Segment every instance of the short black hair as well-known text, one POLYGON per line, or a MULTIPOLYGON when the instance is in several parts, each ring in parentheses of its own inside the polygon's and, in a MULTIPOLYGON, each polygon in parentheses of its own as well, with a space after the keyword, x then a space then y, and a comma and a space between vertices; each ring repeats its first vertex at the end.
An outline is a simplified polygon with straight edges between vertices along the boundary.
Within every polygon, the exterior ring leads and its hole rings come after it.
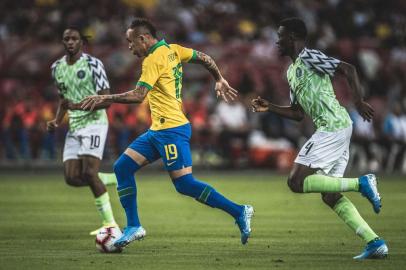
POLYGON ((149 33, 152 37, 157 38, 157 32, 155 27, 148 19, 142 18, 135 18, 131 23, 129 27, 131 29, 133 29, 137 27, 143 27, 147 29, 149 33))
POLYGON ((304 21, 299 18, 295 17, 290 17, 292 18, 287 18, 282 20, 279 24, 280 26, 284 26, 288 31, 294 33, 296 36, 297 37, 301 39, 305 39, 307 35, 307 29, 305 24, 304 21))
POLYGON ((89 38, 90 40, 91 36, 84 35, 79 27, 75 26, 69 26, 65 28, 64 33, 67 30, 73 30, 78 32, 81 39, 85 44, 88 44, 89 42, 89 38))

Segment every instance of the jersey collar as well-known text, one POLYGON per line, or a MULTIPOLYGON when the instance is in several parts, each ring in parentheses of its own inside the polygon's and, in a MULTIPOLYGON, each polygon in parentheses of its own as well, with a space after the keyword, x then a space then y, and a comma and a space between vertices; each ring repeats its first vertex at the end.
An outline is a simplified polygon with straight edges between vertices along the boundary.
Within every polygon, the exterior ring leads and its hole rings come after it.
MULTIPOLYGON (((82 52, 81 56, 75 61, 76 62, 71 65, 74 65, 85 57, 85 53, 82 52)), ((67 62, 67 58, 66 53, 63 57, 63 60, 67 63, 65 64, 69 64, 67 62)))
POLYGON ((162 40, 161 40, 153 45, 153 46, 150 47, 148 51, 148 55, 153 53, 156 49, 162 46, 165 46, 169 48, 169 46, 163 38, 162 40))

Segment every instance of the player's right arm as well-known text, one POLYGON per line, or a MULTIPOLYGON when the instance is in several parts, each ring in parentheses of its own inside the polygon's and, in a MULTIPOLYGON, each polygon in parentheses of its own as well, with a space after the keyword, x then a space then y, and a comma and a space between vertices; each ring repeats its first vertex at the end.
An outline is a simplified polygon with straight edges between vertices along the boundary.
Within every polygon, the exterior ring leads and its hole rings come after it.
POLYGON ((49 132, 53 132, 60 124, 62 122, 65 115, 68 109, 68 107, 69 101, 67 100, 61 95, 59 101, 57 110, 56 115, 54 119, 47 122, 47 129, 49 132))
POLYGON ((304 118, 304 114, 303 110, 299 104, 298 103, 294 103, 289 106, 281 106, 273 104, 266 100, 261 98, 259 95, 258 98, 252 100, 251 103, 253 111, 254 112, 267 112, 269 111, 277 114, 283 117, 288 118, 292 120, 300 121, 304 118))
POLYGON ((141 84, 137 84, 135 89, 120 94, 104 95, 97 95, 89 96, 84 99, 80 102, 82 110, 92 111, 99 106, 103 106, 105 104, 109 105, 113 103, 129 104, 134 103, 142 103, 149 91, 149 87, 141 84))
POLYGON ((80 102, 82 110, 88 110, 92 111, 99 106, 106 104, 119 103, 123 104, 138 103, 142 103, 148 93, 153 87, 156 82, 161 75, 162 69, 159 59, 155 59, 147 58, 143 60, 141 76, 137 83, 135 89, 119 94, 101 95, 97 95, 89 96, 84 99, 80 102))
POLYGON ((59 101, 57 110, 55 118, 53 120, 47 121, 47 131, 52 132, 56 129, 63 120, 64 117, 68 109, 69 104, 69 100, 65 99, 62 93, 55 78, 55 74, 57 67, 59 63, 59 59, 58 61, 54 62, 51 67, 51 75, 54 82, 59 92, 59 101))

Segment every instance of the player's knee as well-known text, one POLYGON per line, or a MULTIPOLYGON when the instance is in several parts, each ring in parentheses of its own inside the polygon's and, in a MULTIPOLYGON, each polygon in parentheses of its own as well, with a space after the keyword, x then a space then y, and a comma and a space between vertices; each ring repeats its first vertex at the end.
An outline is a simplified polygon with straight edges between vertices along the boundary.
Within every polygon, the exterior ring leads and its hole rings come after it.
POLYGON ((324 203, 332 208, 336 205, 337 201, 343 196, 339 193, 322 193, 321 196, 322 200, 324 203))
POLYGON ((303 193, 303 188, 301 184, 301 182, 299 178, 293 175, 294 176, 289 176, 289 177, 287 181, 288 186, 292 192, 297 193, 303 193))
POLYGON ((190 196, 195 197, 199 194, 193 194, 196 192, 195 187, 198 183, 192 174, 187 174, 185 175, 184 175, 175 179, 173 179, 173 183, 175 188, 178 193, 190 196))
POLYGON ((128 163, 125 158, 125 155, 121 155, 115 162, 113 166, 113 170, 116 175, 119 176, 125 176, 130 173, 131 173, 128 167, 128 163))
POLYGON ((86 169, 82 172, 81 177, 82 179, 87 182, 94 182, 98 180, 97 172, 91 169, 86 169))
POLYGON ((190 181, 194 181, 192 174, 189 174, 173 179, 173 183, 175 188, 178 193, 185 195, 187 191, 187 186, 188 186, 190 181))
POLYGON ((65 175, 65 180, 66 184, 71 186, 78 187, 83 186, 84 184, 82 179, 81 179, 80 175, 66 174, 65 175))
POLYGON ((122 154, 115 162, 113 166, 113 169, 117 177, 117 182, 118 180, 119 184, 129 180, 131 180, 135 173, 141 167, 135 161, 128 156, 124 154, 122 154))

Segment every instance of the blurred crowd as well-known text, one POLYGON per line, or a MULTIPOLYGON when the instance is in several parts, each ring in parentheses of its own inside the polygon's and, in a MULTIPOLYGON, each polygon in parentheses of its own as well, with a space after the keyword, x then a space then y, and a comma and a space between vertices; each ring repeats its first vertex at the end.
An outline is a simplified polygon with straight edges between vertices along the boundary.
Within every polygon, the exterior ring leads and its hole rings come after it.
MULTIPOLYGON (((289 104, 289 90, 285 75, 290 60, 278 56, 275 46, 278 22, 285 17, 297 16, 305 20, 309 32, 308 47, 320 49, 326 53, 356 66, 368 101, 373 105, 376 114, 373 123, 364 122, 354 110, 347 84, 344 78, 337 76, 333 82, 338 99, 349 111, 354 123, 351 165, 361 171, 369 170, 406 171, 406 14, 406 0, 278 0, 272 1, 250 0, 104 0, 96 1, 28 0, 16 1, 5 0, 0 2, 0 162, 59 160, 67 125, 62 126, 55 134, 46 133, 45 122, 55 117, 58 95, 50 75, 50 64, 64 54, 61 42, 62 31, 68 26, 78 26, 91 40, 84 50, 101 59, 105 65, 113 94, 131 89, 139 77, 141 60, 131 55, 126 44, 125 31, 134 16, 147 17, 158 27, 160 36, 170 43, 178 43, 206 52, 216 60, 224 76, 240 93, 239 100, 229 104, 217 101, 213 91, 214 83, 209 74, 201 67, 190 65, 184 66, 183 96, 185 109, 193 127, 192 143, 194 163, 213 166, 263 166, 280 169, 288 169, 301 145, 314 131, 310 119, 297 123, 280 118, 271 113, 252 114, 249 103, 252 98, 260 96, 278 104, 289 104)), ((148 105, 113 105, 108 111, 110 127, 105 156, 107 160, 115 159, 135 137, 147 129, 150 123, 148 105)))

